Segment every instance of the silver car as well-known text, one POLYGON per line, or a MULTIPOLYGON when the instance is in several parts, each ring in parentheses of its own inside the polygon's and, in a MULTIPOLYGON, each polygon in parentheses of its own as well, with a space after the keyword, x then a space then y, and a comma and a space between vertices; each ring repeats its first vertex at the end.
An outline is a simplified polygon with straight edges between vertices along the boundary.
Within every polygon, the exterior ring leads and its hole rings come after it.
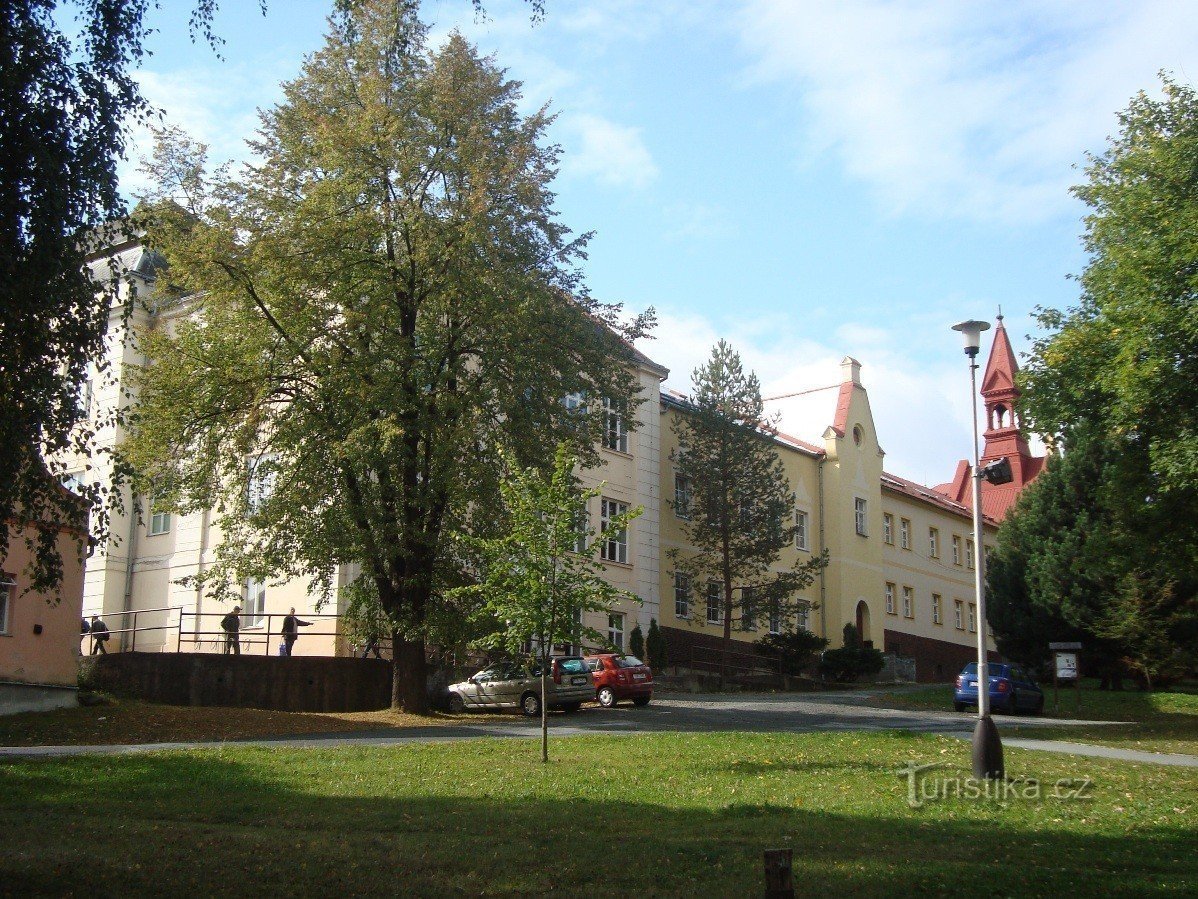
MULTIPOLYGON (((539 665, 522 662, 506 662, 493 665, 475 674, 469 680, 449 685, 449 709, 455 713, 470 709, 519 708, 526 716, 535 717, 541 714, 541 681, 539 665)), ((547 688, 548 708, 572 712, 577 711, 584 702, 594 699, 594 684, 590 670, 585 660, 577 656, 553 657, 547 688)))

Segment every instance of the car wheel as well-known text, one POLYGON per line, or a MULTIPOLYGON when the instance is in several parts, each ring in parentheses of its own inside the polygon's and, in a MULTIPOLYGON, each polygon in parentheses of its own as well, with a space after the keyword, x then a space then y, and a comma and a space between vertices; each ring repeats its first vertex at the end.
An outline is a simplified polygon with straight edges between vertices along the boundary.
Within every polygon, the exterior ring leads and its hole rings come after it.
POLYGON ((960 712, 964 712, 967 708, 967 704, 960 702, 954 702, 954 707, 955 711, 960 712))
POLYGON ((651 697, 649 696, 638 696, 633 698, 633 703, 635 706, 642 707, 648 705, 650 701, 651 697))
POLYGON ((454 693, 450 693, 448 701, 448 708, 451 713, 458 714, 465 712, 465 704, 463 699, 460 694, 454 693))
POLYGON ((615 694, 611 687, 607 686, 602 686, 597 693, 597 700, 600 706, 607 708, 611 708, 615 706, 617 702, 615 694))
POLYGON ((564 713, 571 714, 579 711, 582 704, 581 702, 570 702, 562 705, 561 708, 564 713))
POLYGON ((524 694, 521 700, 521 710, 524 715, 528 717, 536 717, 540 715, 541 711, 541 702, 539 697, 535 693, 529 692, 524 694))

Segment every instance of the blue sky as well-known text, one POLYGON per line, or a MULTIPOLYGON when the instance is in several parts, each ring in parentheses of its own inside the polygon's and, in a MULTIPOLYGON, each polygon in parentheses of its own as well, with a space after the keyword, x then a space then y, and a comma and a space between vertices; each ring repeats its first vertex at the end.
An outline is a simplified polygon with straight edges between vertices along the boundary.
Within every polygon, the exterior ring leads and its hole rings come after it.
MULTIPOLYGON (((993 317, 1000 304, 1017 351, 1027 349, 1033 307, 1070 305, 1084 260, 1079 241, 1083 208, 1068 195, 1088 151, 1099 151, 1135 91, 1155 91, 1162 68, 1187 81, 1198 72, 1198 4, 1181 2, 809 3, 792 0, 676 0, 585 2, 547 0, 546 20, 534 26, 522 1, 488 0, 486 21, 476 20, 468 0, 425 0, 423 15, 437 38, 457 27, 522 82, 528 110, 548 101, 559 116, 551 135, 565 150, 558 185, 560 218, 576 231, 595 231, 586 270, 594 294, 638 310, 654 305, 661 325, 643 350, 673 370, 668 385, 686 390, 690 372, 720 336, 730 339, 760 376, 767 395, 835 384, 843 355, 859 358, 889 470, 925 483, 945 482, 970 446, 967 372, 952 321, 993 317)), ((277 101, 279 81, 295 76, 303 55, 319 46, 331 1, 271 0, 264 18, 251 0, 226 0, 215 27, 226 39, 222 61, 187 40, 186 3, 167 3, 140 79, 147 96, 219 158, 241 159, 256 124, 255 109, 277 101)), ((784 430, 816 443, 835 409, 833 391, 777 404, 784 430)), ((125 168, 127 189, 136 189, 138 175, 132 162, 125 168)))

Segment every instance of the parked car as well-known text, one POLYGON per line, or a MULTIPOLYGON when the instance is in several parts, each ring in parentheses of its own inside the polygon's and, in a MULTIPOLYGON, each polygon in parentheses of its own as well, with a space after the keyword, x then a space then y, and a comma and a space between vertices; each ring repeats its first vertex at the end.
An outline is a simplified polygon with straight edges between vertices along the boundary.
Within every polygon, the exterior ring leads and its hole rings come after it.
MULTIPOLYGON (((1024 710, 1039 714, 1044 708, 1044 694, 1032 678, 1017 665, 992 663, 988 667, 991 708, 1012 713, 1024 710)), ((954 698, 954 706, 957 711, 964 711, 967 706, 977 706, 978 700, 977 663, 969 663, 957 677, 954 698)))
POLYGON ((631 699, 636 706, 644 706, 650 702, 653 688, 653 677, 650 667, 636 657, 617 653, 604 653, 585 656, 593 676, 595 687, 593 698, 604 708, 614 707, 621 699, 631 699))
MULTIPOLYGON (((468 709, 491 708, 519 708, 526 716, 535 717, 541 714, 541 678, 539 665, 521 661, 499 663, 482 670, 465 681, 450 685, 448 703, 451 711, 460 712, 468 709)), ((584 701, 594 699, 594 683, 587 663, 581 656, 564 656, 551 659, 550 677, 547 683, 547 697, 549 708, 572 712, 577 711, 584 701)))

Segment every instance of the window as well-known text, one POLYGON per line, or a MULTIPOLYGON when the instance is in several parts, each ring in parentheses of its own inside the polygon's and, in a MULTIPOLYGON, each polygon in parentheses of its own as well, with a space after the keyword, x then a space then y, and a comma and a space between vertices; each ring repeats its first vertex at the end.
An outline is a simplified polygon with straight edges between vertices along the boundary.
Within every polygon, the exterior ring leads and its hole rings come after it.
POLYGON ((247 579, 245 590, 246 594, 243 612, 243 617, 250 626, 260 625, 263 621, 265 614, 265 608, 266 586, 263 580, 254 578, 247 579))
POLYGON ((798 626, 805 630, 809 630, 809 620, 810 606, 807 604, 800 604, 797 611, 798 626))
POLYGON ((955 626, 959 631, 964 629, 963 617, 964 613, 963 608, 963 602, 960 600, 954 600, 955 626))
POLYGON ((682 573, 675 573, 674 580, 675 614, 677 618, 684 619, 689 618, 690 612, 690 593, 691 587, 689 575, 682 573))
POLYGON ((623 651, 624 647, 624 619, 625 617, 623 613, 609 613, 608 618, 608 639, 611 644, 616 650, 623 651))
MULTIPOLYGON (((171 523, 171 515, 169 512, 157 511, 153 511, 150 518, 148 536, 154 536, 166 534, 170 531, 171 523)), ((151 509, 154 507, 151 501, 151 509)))
POLYGON ((14 578, 5 573, 0 575, 0 634, 10 634, 11 609, 15 596, 15 590, 16 586, 14 578))
POLYGON ((623 413, 618 404, 609 398, 605 398, 603 402, 604 426, 604 446, 608 449, 624 453, 628 453, 628 436, 623 413))
POLYGON ((900 520, 900 545, 902 549, 911 550, 910 537, 911 523, 909 519, 904 518, 900 520))
POLYGON ((587 551, 588 543, 589 513, 585 507, 578 511, 574 518, 573 525, 575 533, 575 539, 573 550, 575 553, 582 554, 587 551))
POLYGON ((747 587, 742 588, 741 605, 741 626, 742 630, 749 631, 756 629, 756 599, 753 588, 747 587))
POLYGON ((795 545, 797 549, 809 551, 808 526, 808 514, 800 510, 795 510, 795 545))
POLYGON ((83 479, 84 475, 84 471, 78 471, 74 472, 68 472, 61 476, 61 483, 64 488, 77 495, 81 495, 85 487, 85 483, 83 479))
POLYGON ((961 555, 961 539, 959 535, 953 535, 952 540, 952 560, 953 564, 959 566, 962 564, 961 555))
POLYGON ((257 513, 274 493, 277 477, 277 454, 267 453, 251 459, 248 463, 247 488, 247 503, 250 513, 257 513))
POLYGON ((768 625, 770 634, 781 634, 782 618, 780 607, 777 602, 772 602, 770 608, 768 625))
POLYGON ((885 588, 885 611, 889 614, 896 614, 895 595, 896 585, 893 583, 886 583, 885 588))
POLYGON ((711 581, 707 584, 706 607, 706 618, 709 623, 719 623, 723 621, 722 603, 723 604, 722 586, 719 582, 711 581))
POLYGON ((691 479, 684 475, 676 473, 674 479, 674 515, 680 519, 689 520, 691 516, 691 502, 692 490, 691 479))
POLYGON ((942 598, 940 594, 933 593, 932 596, 932 610, 933 624, 942 625, 942 598))
POLYGON ((867 536, 867 504, 865 499, 859 498, 855 498, 854 502, 855 518, 855 527, 857 535, 867 536))
POLYGON ((914 617, 914 588, 905 585, 902 589, 902 597, 903 617, 910 619, 914 617))
POLYGON ((88 377, 80 386, 78 394, 78 406, 81 416, 85 419, 91 419, 94 391, 94 387, 92 379, 88 377))
POLYGON ((969 632, 976 632, 977 628, 976 611, 976 605, 973 603, 969 603, 969 632))
POLYGON ((885 544, 894 545, 894 519, 893 515, 889 513, 885 513, 883 517, 883 537, 885 544))
POLYGON ((929 558, 939 558, 939 532, 937 528, 931 527, 929 530, 929 558))
POLYGON ((965 547, 965 551, 966 567, 970 569, 974 568, 973 540, 966 540, 965 547))
POLYGON ((601 502, 601 527, 603 543, 600 556, 603 560, 627 564, 628 555, 627 531, 623 529, 616 531, 609 528, 610 522, 617 517, 625 514, 628 510, 628 504, 604 498, 601 502))
POLYGON ((575 414, 584 414, 586 409, 585 400, 585 394, 580 391, 565 395, 563 399, 563 404, 568 413, 575 414))

